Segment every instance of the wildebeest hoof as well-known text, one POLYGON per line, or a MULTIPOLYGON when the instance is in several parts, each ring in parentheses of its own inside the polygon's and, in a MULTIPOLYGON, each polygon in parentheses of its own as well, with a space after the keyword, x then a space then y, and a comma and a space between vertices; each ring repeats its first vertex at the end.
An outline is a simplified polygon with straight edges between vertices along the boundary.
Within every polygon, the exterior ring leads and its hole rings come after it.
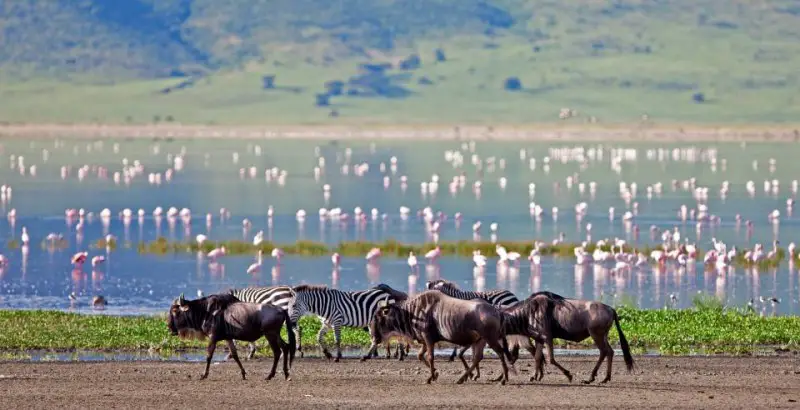
POLYGON ((290 376, 286 376, 285 379, 285 381, 290 381, 292 380, 290 376))
POLYGON ((360 358, 360 362, 364 362, 369 359, 369 355, 365 355, 360 358))
POLYGON ((600 382, 600 384, 604 384, 610 381, 610 377, 608 377, 604 379, 600 382))
POLYGON ((206 374, 201 374, 200 378, 198 379, 200 380, 204 380, 206 379, 208 375, 206 374))
POLYGON ((246 380, 246 373, 243 372, 241 375, 242 376, 242 380, 246 380))
POLYGON ((582 383, 585 384, 590 384, 595 380, 591 379, 588 379, 590 380, 583 380, 582 383))

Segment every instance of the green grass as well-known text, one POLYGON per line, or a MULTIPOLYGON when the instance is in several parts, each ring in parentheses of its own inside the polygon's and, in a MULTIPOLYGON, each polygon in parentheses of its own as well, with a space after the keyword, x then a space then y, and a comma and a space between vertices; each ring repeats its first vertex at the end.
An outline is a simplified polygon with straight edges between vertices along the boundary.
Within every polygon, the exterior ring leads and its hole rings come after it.
MULTIPOLYGON (((646 310, 624 307, 618 309, 623 330, 633 349, 639 351, 655 349, 663 354, 683 354, 691 352, 747 354, 768 347, 796 349, 800 346, 800 316, 761 317, 750 311, 724 308, 719 303, 697 302, 695 308, 682 310, 646 310)), ((204 347, 206 342, 186 341, 169 335, 164 316, 123 317, 67 313, 52 311, 24 311, 2 310, 0 314, 0 351, 22 351, 40 349, 59 351, 86 350, 110 351, 110 350, 166 352, 204 347)), ((369 337, 363 330, 347 328, 342 331, 343 346, 361 348, 369 346, 369 337)), ((305 316, 300 323, 303 329, 303 346, 315 347, 319 320, 305 316)), ((611 338, 617 343, 616 331, 611 331, 611 338)), ((580 346, 589 347, 592 343, 586 340, 580 346)), ((328 343, 332 343, 332 335, 328 333, 328 343)))
MULTIPOLYGON (((372 248, 380 248, 382 257, 405 258, 412 252, 419 257, 438 246, 443 256, 472 257, 475 250, 479 250, 485 257, 497 257, 496 246, 501 245, 509 252, 517 252, 525 259, 534 248, 536 241, 502 241, 495 243, 487 241, 480 242, 470 241, 446 242, 419 244, 404 244, 391 239, 380 243, 358 241, 342 242, 332 248, 322 242, 300 241, 293 244, 276 244, 269 242, 264 242, 258 247, 249 242, 236 240, 224 241, 205 241, 202 246, 195 242, 171 242, 163 236, 151 242, 140 242, 137 246, 138 252, 143 254, 160 255, 183 253, 208 252, 215 248, 224 247, 227 255, 245 255, 256 254, 260 249, 267 258, 275 248, 280 248, 285 254, 306 257, 322 257, 336 252, 345 257, 364 257, 372 248)), ((582 244, 564 242, 553 245, 541 241, 539 251, 541 255, 562 258, 574 258, 574 250, 582 244)), ((754 263, 744 258, 745 251, 739 251, 732 263, 737 266, 766 268, 777 267, 787 254, 783 249, 779 249, 774 257, 754 263)), ((622 249, 629 253, 641 253, 649 258, 651 252, 662 247, 632 247, 626 244, 622 249)), ((596 244, 590 243, 584 249, 591 254, 596 249, 596 244)), ((607 252, 611 251, 611 245, 604 245, 600 249, 607 252)), ((703 255, 702 251, 698 251, 696 258, 702 261, 703 255)), ((101 239, 97 244, 100 249, 105 245, 101 239)))
MULTIPOLYGON (((79 24, 88 12, 39 0, 27 13, 0 15, 0 23, 28 33, 27 42, 8 41, 0 55, 0 122, 150 123, 171 118, 173 122, 206 124, 523 124, 557 122, 560 107, 576 109, 580 115, 567 122, 585 123, 592 116, 602 123, 636 123, 645 112, 657 123, 788 123, 800 118, 799 81, 793 68, 800 65, 800 31, 796 22, 797 6, 790 1, 748 2, 680 1, 667 3, 651 0, 568 3, 538 0, 481 2, 502 9, 515 19, 512 27, 487 29, 475 1, 375 2, 347 1, 339 7, 312 0, 297 2, 215 2, 191 0, 188 14, 175 20, 176 10, 155 10, 164 26, 122 24, 97 14, 89 24, 79 24), (315 108, 315 97, 331 79, 346 81, 359 74, 358 63, 395 61, 417 53, 423 64, 415 70, 390 69, 391 84, 409 91, 406 98, 333 97, 331 107, 315 108), (192 87, 162 95, 159 90, 184 80, 156 75, 174 68, 207 73, 192 87), (188 33, 182 41, 207 55, 212 63, 200 62, 168 38, 174 33, 188 33), (276 75, 276 85, 298 90, 262 90, 261 77, 266 74, 276 75), (502 89, 506 77, 519 77, 524 90, 513 93, 502 89), (42 14, 64 16, 53 23, 24 20, 42 14), (63 62, 77 55, 96 65, 76 67, 63 62), (439 63, 434 56, 435 49, 443 49, 448 59, 439 63), (694 93, 703 93, 706 102, 693 103, 694 93), (66 36, 65 41, 54 43, 48 39, 66 36), (77 44, 71 49, 60 46, 71 41, 77 44), (331 108, 338 111, 339 117, 330 117, 331 108), (337 39, 347 32, 348 42, 337 39), (432 84, 419 84, 424 77, 432 84), (379 44, 385 38, 393 44, 379 44)), ((184 7, 169 1, 163 8, 184 7)))

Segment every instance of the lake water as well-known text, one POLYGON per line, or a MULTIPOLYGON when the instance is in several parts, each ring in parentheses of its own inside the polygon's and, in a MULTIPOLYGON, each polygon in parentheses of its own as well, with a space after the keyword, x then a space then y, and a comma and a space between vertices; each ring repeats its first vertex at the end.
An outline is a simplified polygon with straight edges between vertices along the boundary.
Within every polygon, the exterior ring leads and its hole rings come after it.
POLYGON ((382 241, 391 238, 414 244, 433 240, 416 211, 428 206, 447 215, 439 233, 439 240, 491 240, 489 224, 498 223, 497 240, 549 240, 562 236, 569 242, 617 237, 638 245, 660 243, 662 230, 678 228, 682 236, 703 249, 711 249, 712 236, 740 249, 762 243, 768 250, 777 238, 783 248, 791 242, 800 223, 786 203, 796 197, 792 182, 800 177, 800 146, 785 144, 567 144, 512 142, 433 142, 381 141, 376 143, 343 141, 139 140, 5 140, 0 143, 0 182, 13 189, 2 205, 4 215, 14 210, 16 217, 0 219, 0 245, 8 263, 0 272, 0 308, 26 309, 39 308, 90 311, 89 302, 94 295, 104 294, 110 305, 101 313, 128 314, 163 312, 182 291, 188 296, 250 285, 320 283, 351 291, 383 282, 406 292, 420 292, 429 278, 447 278, 467 289, 509 288, 521 298, 534 291, 547 289, 568 296, 599 299, 611 304, 630 303, 644 308, 687 307, 698 293, 717 296, 730 306, 743 306, 752 299, 764 314, 796 314, 800 308, 797 269, 784 261, 779 268, 760 271, 738 267, 722 272, 704 270, 702 264, 679 268, 671 263, 661 270, 648 267, 616 274, 601 266, 576 266, 573 259, 544 258, 540 269, 532 270, 526 260, 516 269, 489 263, 484 271, 475 273, 471 259, 446 257, 420 267, 419 274, 411 274, 404 259, 385 257, 375 266, 368 266, 364 258, 344 258, 338 272, 333 272, 329 256, 318 258, 285 257, 279 264, 267 257, 259 275, 245 273, 254 256, 225 256, 214 269, 205 258, 190 254, 158 256, 138 254, 135 243, 163 237, 188 241, 201 232, 213 240, 250 239, 261 229, 267 238, 281 244, 306 239, 334 244, 344 240, 382 241), (358 206, 367 213, 365 224, 320 222, 318 209, 339 207, 351 215, 358 206), (682 205, 695 210, 706 187, 708 212, 720 218, 719 223, 700 225, 677 215, 682 205), (96 269, 74 270, 69 258, 81 249, 108 259, 96 269), (152 216, 157 206, 191 209, 191 225, 152 216), (78 218, 68 222, 64 211, 70 207, 94 213, 77 231, 78 218), (112 252, 92 246, 110 232, 122 245, 112 252), (62 234, 69 246, 58 251, 44 245, 49 233, 62 234), (620 182, 637 184, 636 194, 626 203, 620 193, 620 182), (126 183, 122 167, 139 162, 143 171, 126 183), (23 226, 31 238, 27 248, 9 246, 20 239, 23 226), (438 191, 424 193, 420 184, 434 180, 438 176, 438 191), (466 185, 450 193, 450 181, 462 174, 466 185), (531 201, 545 209, 540 219, 530 216, 531 201), (575 205, 585 201, 586 212, 578 221, 575 205), (637 209, 633 222, 623 223, 622 214, 637 209), (134 212, 127 224, 118 214, 127 208, 134 212), (779 225, 769 222, 768 213, 779 210, 779 225), (759 302, 759 297, 779 297, 780 304, 759 302), (99 216, 104 207, 112 212, 106 225, 99 216), (474 238, 472 224, 481 221, 480 238, 474 238), (304 224, 297 223, 296 211, 307 211, 304 224), (411 208, 407 220, 400 216, 400 206, 411 208), (159 174, 162 183, 150 183, 149 174, 159 174), (719 191, 726 180, 730 187, 724 198, 719 191), (371 220, 371 209, 388 216, 371 220), (453 221, 456 211, 464 216, 459 226, 453 221), (230 212, 230 218, 220 218, 221 207, 230 212), (268 223, 267 209, 273 206, 272 224, 268 223), (141 220, 135 215, 141 207, 147 213, 141 220), (275 168, 274 177, 267 179, 264 172, 275 168), (746 182, 753 181, 754 192, 747 191, 746 182), (210 229, 206 222, 206 213, 213 215, 210 229), (609 219, 609 207, 615 207, 614 220, 609 219), (69 301, 71 291, 78 295, 78 301, 69 301), (683 184, 696 177, 694 188, 683 184), (184 167, 175 170, 178 155, 184 167), (552 207, 558 207, 558 219, 553 218, 552 207), (244 218, 253 225, 245 232, 244 218))

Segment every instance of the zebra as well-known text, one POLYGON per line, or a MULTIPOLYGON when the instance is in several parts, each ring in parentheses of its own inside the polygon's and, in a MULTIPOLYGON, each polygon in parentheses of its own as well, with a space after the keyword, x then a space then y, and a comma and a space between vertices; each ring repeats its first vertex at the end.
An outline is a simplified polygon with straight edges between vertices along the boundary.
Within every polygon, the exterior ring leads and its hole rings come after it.
POLYGON ((295 323, 304 315, 311 314, 319 316, 322 322, 321 328, 317 335, 317 341, 322 349, 324 356, 328 359, 333 358, 324 342, 324 335, 332 328, 334 333, 337 355, 334 362, 339 362, 342 356, 341 349, 341 326, 367 329, 381 302, 388 303, 397 302, 391 292, 387 291, 388 286, 382 285, 367 290, 347 292, 329 288, 323 285, 298 285, 293 288, 295 297, 289 309, 290 320, 295 323))
MULTIPOLYGON (((294 292, 290 286, 273 286, 271 287, 251 287, 239 289, 231 289, 226 292, 243 302, 256 303, 260 304, 265 303, 269 303, 288 312, 291 302, 294 297, 294 292)), ((292 321, 292 326, 297 344, 297 350, 300 354, 300 357, 303 357, 301 338, 301 330, 299 325, 296 321, 292 321)), ((256 351, 256 343, 250 342, 250 351, 246 359, 252 359, 256 351)), ((226 359, 230 359, 230 352, 226 359)))
MULTIPOLYGON (((496 307, 502 308, 512 306, 518 303, 519 299, 511 291, 499 289, 485 292, 467 291, 461 290, 452 282, 441 279, 434 281, 427 281, 426 288, 430 290, 436 290, 454 298, 466 300, 479 299, 484 300, 496 307)), ((520 347, 518 342, 515 342, 512 351, 512 356, 516 359, 518 356, 520 347)), ((448 361, 453 361, 458 353, 458 348, 455 347, 448 361)))

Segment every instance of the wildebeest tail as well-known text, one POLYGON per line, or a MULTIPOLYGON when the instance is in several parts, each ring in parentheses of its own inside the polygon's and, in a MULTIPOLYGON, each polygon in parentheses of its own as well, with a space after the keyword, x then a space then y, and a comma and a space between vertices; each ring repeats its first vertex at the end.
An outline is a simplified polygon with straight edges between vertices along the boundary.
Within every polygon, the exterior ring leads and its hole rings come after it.
POLYGON ((289 359, 290 367, 293 362, 295 355, 297 347, 296 343, 296 339, 292 324, 288 311, 283 310, 285 323, 286 327, 289 346, 289 359))
POLYGON ((619 323, 619 319, 616 311, 614 309, 614 320, 616 328, 618 332, 621 348, 626 366, 626 367, 629 372, 633 370, 634 366, 634 362, 631 354, 629 345, 627 340, 623 332, 619 323))

